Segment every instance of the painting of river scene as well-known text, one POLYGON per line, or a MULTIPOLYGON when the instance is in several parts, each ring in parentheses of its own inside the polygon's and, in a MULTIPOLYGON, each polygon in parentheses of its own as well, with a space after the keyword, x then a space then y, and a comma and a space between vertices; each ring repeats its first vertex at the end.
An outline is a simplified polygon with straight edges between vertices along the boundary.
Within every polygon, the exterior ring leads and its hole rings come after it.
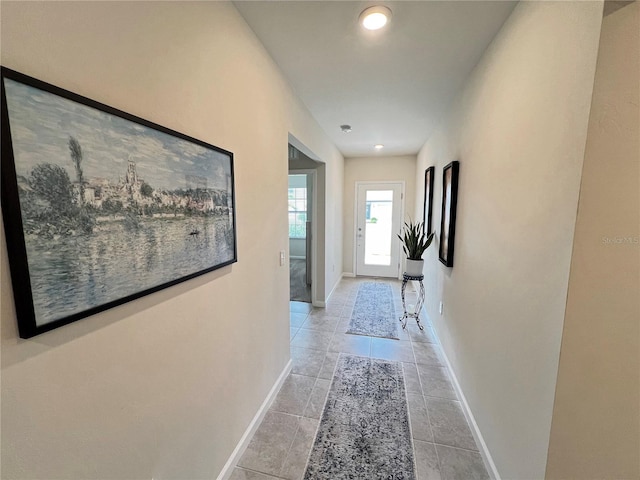
POLYGON ((7 142, 6 129, 10 131, 10 150, 3 144, 3 213, 11 266, 16 303, 21 336, 30 336, 193 277, 236 261, 233 173, 233 155, 226 151, 64 91, 3 68, 3 143, 7 142), (25 301, 24 289, 30 290, 31 305, 22 305, 25 301))

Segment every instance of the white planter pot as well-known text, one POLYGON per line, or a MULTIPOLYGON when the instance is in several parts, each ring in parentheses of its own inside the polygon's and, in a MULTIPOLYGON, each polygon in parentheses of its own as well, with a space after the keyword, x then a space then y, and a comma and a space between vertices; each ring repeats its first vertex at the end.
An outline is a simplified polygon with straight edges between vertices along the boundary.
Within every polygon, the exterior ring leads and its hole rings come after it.
POLYGON ((412 276, 418 276, 423 275, 423 270, 424 260, 416 260, 406 259, 406 266, 405 273, 412 276))

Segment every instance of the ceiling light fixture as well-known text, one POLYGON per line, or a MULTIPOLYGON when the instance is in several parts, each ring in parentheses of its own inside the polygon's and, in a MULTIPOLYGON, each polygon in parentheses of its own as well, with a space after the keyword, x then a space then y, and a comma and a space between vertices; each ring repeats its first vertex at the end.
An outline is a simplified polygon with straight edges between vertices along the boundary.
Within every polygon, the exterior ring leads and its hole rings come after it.
POLYGON ((346 124, 342 125, 340 125, 340 129, 341 129, 343 133, 349 133, 352 131, 352 127, 350 125, 346 124))
POLYGON ((374 6, 366 9, 360 14, 359 21, 364 28, 370 30, 378 30, 386 25, 391 17, 391 10, 384 6, 374 6))
POLYGON ((380 150, 385 147, 384 146, 383 144, 378 144, 374 145, 374 147, 376 150, 380 150))

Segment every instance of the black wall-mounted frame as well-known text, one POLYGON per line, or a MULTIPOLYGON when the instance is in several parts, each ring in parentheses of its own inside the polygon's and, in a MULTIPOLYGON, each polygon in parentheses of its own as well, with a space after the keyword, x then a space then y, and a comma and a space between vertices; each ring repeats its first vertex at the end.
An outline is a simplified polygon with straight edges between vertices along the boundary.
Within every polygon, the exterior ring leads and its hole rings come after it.
POLYGON ((444 167, 443 172, 442 205, 440 233, 439 256, 440 261, 448 267, 453 267, 455 239, 455 231, 458 189, 459 165, 459 161, 454 161, 444 167))
POLYGON ((425 231, 427 236, 433 232, 432 224, 433 208, 433 191, 434 183, 435 167, 431 166, 425 170, 424 202, 424 214, 423 218, 425 231))
POLYGON ((28 338, 169 287, 236 262, 237 253, 233 153, 223 149, 12 70, 1 67, 1 162, 2 212, 20 337, 28 338))

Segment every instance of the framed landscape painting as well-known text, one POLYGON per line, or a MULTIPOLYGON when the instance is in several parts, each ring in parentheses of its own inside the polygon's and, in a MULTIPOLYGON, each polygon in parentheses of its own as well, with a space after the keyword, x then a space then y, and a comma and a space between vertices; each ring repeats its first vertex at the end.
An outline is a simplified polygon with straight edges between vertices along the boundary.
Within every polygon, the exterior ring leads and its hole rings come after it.
POLYGON ((424 210, 424 228, 427 236, 433 232, 432 225, 432 214, 434 175, 435 168, 432 166, 425 170, 424 210))
POLYGON ((206 273, 237 261, 233 158, 230 152, 3 67, 1 72, 2 209, 20 337, 27 338, 206 273))
POLYGON ((448 267, 453 267, 455 231, 457 201, 459 168, 459 161, 454 161, 444 167, 443 172, 442 207, 439 252, 439 258, 442 263, 448 267))

